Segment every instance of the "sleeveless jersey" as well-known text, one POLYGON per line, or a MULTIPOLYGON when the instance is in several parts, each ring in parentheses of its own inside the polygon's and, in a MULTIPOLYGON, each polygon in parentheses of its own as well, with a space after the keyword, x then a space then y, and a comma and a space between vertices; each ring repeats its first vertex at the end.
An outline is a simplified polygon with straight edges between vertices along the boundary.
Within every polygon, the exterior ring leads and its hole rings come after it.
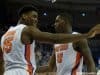
POLYGON ((24 69, 31 73, 33 73, 33 75, 34 75, 34 74, 36 67, 35 58, 34 49, 35 45, 35 41, 34 40, 32 44, 24 45, 21 41, 21 35, 22 31, 25 26, 26 25, 20 24, 14 27, 10 27, 6 33, 2 36, 1 42, 1 46, 3 51, 3 55, 5 64, 4 67, 5 67, 5 71, 9 70, 10 69, 19 68, 24 69))
MULTIPOLYGON (((81 72, 82 72, 83 59, 80 53, 74 50, 73 45, 72 43, 67 43, 69 44, 55 44, 54 48, 55 48, 56 61, 57 71, 57 75, 79 75, 76 73, 81 72)), ((72 33, 75 34, 76 34, 76 32, 72 33)))

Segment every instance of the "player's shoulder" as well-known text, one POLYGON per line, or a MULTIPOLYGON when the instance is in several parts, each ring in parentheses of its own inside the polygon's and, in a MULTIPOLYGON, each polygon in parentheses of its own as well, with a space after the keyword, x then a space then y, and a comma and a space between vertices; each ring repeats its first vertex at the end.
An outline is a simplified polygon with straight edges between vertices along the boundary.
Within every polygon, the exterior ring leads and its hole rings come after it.
POLYGON ((23 28, 27 26, 23 24, 19 24, 14 27, 15 29, 18 28, 23 28))
POLYGON ((80 34, 82 33, 76 32, 72 32, 72 34, 80 34))
POLYGON ((39 36, 39 32, 40 32, 38 28, 33 26, 28 26, 24 27, 24 28, 22 32, 22 34, 28 37, 33 38, 35 38, 38 34, 39 36))

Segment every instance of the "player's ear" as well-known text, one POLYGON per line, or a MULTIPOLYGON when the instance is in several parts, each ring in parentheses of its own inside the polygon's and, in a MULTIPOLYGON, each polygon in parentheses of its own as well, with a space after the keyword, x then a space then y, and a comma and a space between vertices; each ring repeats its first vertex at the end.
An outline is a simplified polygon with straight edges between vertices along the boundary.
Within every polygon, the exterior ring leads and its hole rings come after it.
POLYGON ((25 19, 27 18, 27 15, 23 14, 22 13, 22 18, 25 19))

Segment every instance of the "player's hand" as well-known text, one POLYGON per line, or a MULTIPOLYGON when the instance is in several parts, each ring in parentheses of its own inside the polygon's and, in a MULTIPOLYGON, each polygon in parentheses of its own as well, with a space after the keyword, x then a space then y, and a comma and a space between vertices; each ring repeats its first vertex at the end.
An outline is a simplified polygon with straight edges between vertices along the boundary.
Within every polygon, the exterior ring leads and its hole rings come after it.
POLYGON ((96 31, 92 31, 88 32, 87 36, 88 34, 88 38, 92 38, 95 37, 96 33, 96 31))
POLYGON ((92 28, 91 31, 96 31, 96 34, 100 34, 100 24, 98 24, 92 28))
POLYGON ((99 24, 95 26, 88 32, 88 37, 91 38, 95 36, 96 34, 100 34, 100 24, 99 24))

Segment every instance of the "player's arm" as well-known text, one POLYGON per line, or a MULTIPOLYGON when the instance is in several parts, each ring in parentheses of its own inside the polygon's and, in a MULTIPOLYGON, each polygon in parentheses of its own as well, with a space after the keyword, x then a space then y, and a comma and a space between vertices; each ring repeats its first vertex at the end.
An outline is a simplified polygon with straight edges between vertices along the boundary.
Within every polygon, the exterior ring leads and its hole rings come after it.
POLYGON ((2 50, 0 45, 0 75, 3 75, 4 69, 4 65, 3 67, 4 64, 3 59, 3 55, 2 50))
POLYGON ((38 73, 49 72, 53 72, 56 66, 56 64, 55 53, 53 52, 52 56, 51 56, 49 61, 47 65, 43 66, 41 66, 37 67, 36 72, 38 73))
POLYGON ((49 71, 54 71, 55 68, 56 70, 56 60, 55 51, 53 51, 52 56, 50 58, 48 63, 49 67, 49 71))
POLYGON ((56 66, 56 64, 55 53, 53 52, 51 57, 50 58, 50 59, 47 65, 43 66, 41 66, 37 67, 36 72, 38 73, 49 72, 53 72, 56 66))
POLYGON ((89 72, 96 72, 96 69, 94 61, 89 47, 86 39, 82 40, 81 40, 75 43, 74 43, 73 47, 74 45, 75 50, 79 51, 82 55, 87 66, 88 73, 89 72))
POLYGON ((24 30, 28 31, 26 33, 30 36, 31 36, 32 39, 38 40, 43 42, 47 42, 51 43, 49 42, 54 43, 67 43, 80 40, 81 39, 87 38, 91 35, 89 34, 90 35, 86 34, 81 35, 79 34, 55 34, 46 32, 42 32, 36 28, 31 26, 30 27, 26 27, 24 30))
POLYGON ((95 33, 98 34, 100 34, 100 24, 95 25, 92 29, 91 27, 90 34, 94 32, 96 32, 94 33, 95 36, 95 33))

